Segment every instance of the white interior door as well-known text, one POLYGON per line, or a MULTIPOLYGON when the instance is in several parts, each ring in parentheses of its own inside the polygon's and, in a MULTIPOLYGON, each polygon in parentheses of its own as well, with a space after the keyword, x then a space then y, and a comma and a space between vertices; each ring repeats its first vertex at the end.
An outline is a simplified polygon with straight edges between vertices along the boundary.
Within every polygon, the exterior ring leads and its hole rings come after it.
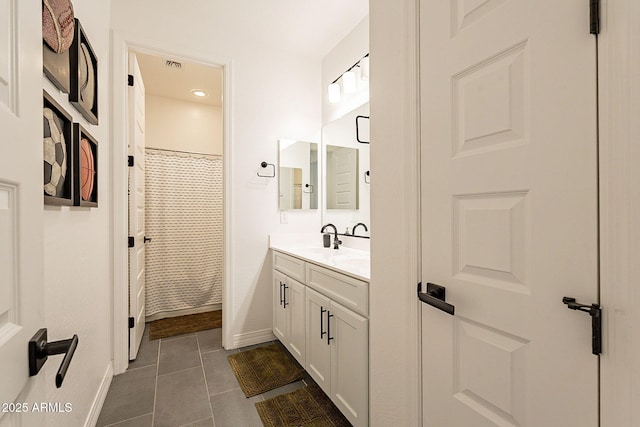
POLYGON ((328 152, 327 176, 332 178, 327 180, 329 195, 328 204, 336 209, 358 209, 358 149, 343 147, 335 147, 332 151, 328 152))
MULTIPOLYGON (((13 0, 0 0, 0 128, 2 132, 0 149, 0 403, 7 404, 14 402, 29 383, 27 349, 29 340, 43 324, 43 267, 43 157, 42 138, 43 132, 42 63, 38 60, 42 55, 41 9, 38 3, 13 0)), ((0 407, 0 424, 11 424, 16 414, 6 413, 0 407)))
POLYGON ((596 38, 589 34, 589 3, 582 0, 547 0, 525 1, 501 0, 422 0, 420 8, 422 200, 422 280, 446 287, 446 301, 456 307, 454 316, 422 303, 423 425, 442 427, 523 426, 598 426, 598 356, 591 354, 591 320, 587 314, 569 310, 561 301, 565 295, 587 304, 598 303, 597 232, 596 38))
POLYGON ((129 155, 134 156, 134 166, 129 168, 129 236, 134 238, 134 246, 129 249, 129 316, 134 318, 133 327, 130 328, 129 351, 130 361, 135 359, 143 336, 145 325, 145 294, 146 290, 145 281, 145 142, 145 89, 141 74, 135 54, 129 53, 129 74, 133 76, 134 85, 128 87, 129 155))

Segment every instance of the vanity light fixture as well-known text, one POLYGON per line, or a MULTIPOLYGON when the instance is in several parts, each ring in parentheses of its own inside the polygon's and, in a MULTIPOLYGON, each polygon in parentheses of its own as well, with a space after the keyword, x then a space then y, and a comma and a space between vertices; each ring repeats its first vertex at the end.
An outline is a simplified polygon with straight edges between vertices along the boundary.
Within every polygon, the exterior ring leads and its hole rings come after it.
POLYGON ((342 88, 346 94, 356 92, 357 88, 357 81, 355 69, 360 67, 360 79, 365 81, 369 79, 369 55, 368 53, 328 85, 328 99, 329 103, 338 103, 341 99, 341 87, 338 82, 342 78, 342 88))
POLYGON ((360 68, 361 72, 360 75, 360 79, 364 81, 368 81, 369 79, 369 58, 370 57, 366 56, 360 60, 360 68))
POLYGON ((341 92, 339 83, 332 83, 328 85, 328 99, 329 103, 336 103, 340 102, 341 98, 341 92))
POLYGON ((203 90, 198 89, 194 89, 191 91, 194 96, 199 97, 203 97, 207 96, 207 93, 203 90))
POLYGON ((342 80, 344 92, 348 94, 348 93, 352 93, 356 92, 357 88, 356 75, 355 71, 351 70, 346 72, 342 75, 342 80))

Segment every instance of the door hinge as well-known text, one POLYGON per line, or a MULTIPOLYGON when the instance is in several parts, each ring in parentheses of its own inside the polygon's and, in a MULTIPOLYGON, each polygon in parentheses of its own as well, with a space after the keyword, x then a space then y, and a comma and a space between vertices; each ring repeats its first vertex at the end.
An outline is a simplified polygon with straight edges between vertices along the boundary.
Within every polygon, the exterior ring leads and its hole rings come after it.
POLYGON ((134 165, 134 156, 129 155, 128 158, 128 167, 133 167, 134 165))
POLYGON ((570 309, 588 313, 592 319, 592 353, 595 355, 600 355, 602 351, 602 310, 599 304, 586 305, 577 303, 575 298, 563 297, 562 302, 570 309))
POLYGON ((128 76, 128 86, 134 86, 134 76, 130 74, 128 76))
POLYGON ((128 239, 128 246, 129 248, 133 248, 135 245, 135 238, 133 236, 129 236, 128 239))
POLYGON ((600 31, 600 0, 590 0, 590 34, 597 35, 600 31))
POLYGON ((134 317, 130 317, 129 316, 128 321, 129 328, 134 328, 135 324, 135 320, 134 317))

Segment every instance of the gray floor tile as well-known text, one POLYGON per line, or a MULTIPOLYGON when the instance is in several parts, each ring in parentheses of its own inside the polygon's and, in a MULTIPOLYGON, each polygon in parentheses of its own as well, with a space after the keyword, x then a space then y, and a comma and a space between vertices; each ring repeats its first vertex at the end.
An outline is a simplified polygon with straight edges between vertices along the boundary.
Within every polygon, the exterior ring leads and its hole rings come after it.
POLYGON ((203 353, 220 350, 222 349, 222 329, 220 328, 213 329, 199 332, 195 335, 197 335, 200 348, 200 352, 203 353))
POLYGON ((299 389, 305 386, 305 383, 301 380, 300 380, 272 390, 266 392, 261 395, 266 400, 277 396, 283 394, 289 393, 299 389))
POLYGON ((207 394, 203 372, 201 366, 176 372, 158 376, 157 390, 154 423, 154 427, 173 427, 180 426, 208 418, 212 416, 210 405, 207 394))
POLYGON ((188 333, 190 334, 185 334, 179 335, 163 338, 160 340, 165 341, 171 341, 177 339, 179 339, 191 336, 195 336, 197 334, 193 333, 188 333))
POLYGON ((152 427, 152 420, 153 414, 147 414, 142 416, 118 423, 109 425, 108 427, 152 427))
POLYGON ((156 381, 156 366, 150 366, 126 372, 113 378, 112 382, 96 426, 103 426, 130 419, 153 412, 154 406, 154 397, 156 381))
POLYGON ((214 423, 212 418, 208 418, 203 420, 202 420, 182 426, 180 427, 214 427, 214 423))
POLYGON ((140 348, 137 356, 135 360, 129 363, 129 369, 134 369, 145 366, 156 365, 158 362, 158 353, 160 340, 149 341, 148 334, 145 336, 143 336, 140 348))
POLYGON ((217 351, 203 354, 202 359, 207 382, 209 395, 225 392, 239 387, 239 384, 227 359, 227 353, 224 351, 217 351))
POLYGON ((255 407, 255 403, 263 400, 261 396, 255 396, 247 399, 240 389, 236 389, 231 391, 211 396, 211 401, 216 427, 236 427, 240 426, 247 427, 262 427, 262 423, 255 407))
POLYGON ((201 366, 200 355, 198 348, 197 339, 195 333, 181 338, 168 341, 162 340, 160 344, 159 366, 158 371, 159 375, 178 371, 190 368, 201 366))

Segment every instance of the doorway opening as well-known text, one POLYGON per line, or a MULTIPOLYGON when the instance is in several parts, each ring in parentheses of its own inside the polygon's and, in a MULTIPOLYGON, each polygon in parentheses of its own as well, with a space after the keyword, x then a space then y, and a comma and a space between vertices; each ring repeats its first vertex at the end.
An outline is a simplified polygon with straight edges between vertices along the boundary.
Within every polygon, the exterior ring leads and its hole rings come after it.
POLYGON ((129 110, 129 155, 135 158, 129 165, 129 235, 134 237, 129 256, 129 315, 135 320, 130 323, 129 358, 135 360, 141 339, 154 339, 221 327, 222 319, 224 197, 223 192, 223 108, 222 104, 223 68, 161 55, 130 51, 129 58, 129 110), (145 323, 148 337, 144 335, 145 323))

